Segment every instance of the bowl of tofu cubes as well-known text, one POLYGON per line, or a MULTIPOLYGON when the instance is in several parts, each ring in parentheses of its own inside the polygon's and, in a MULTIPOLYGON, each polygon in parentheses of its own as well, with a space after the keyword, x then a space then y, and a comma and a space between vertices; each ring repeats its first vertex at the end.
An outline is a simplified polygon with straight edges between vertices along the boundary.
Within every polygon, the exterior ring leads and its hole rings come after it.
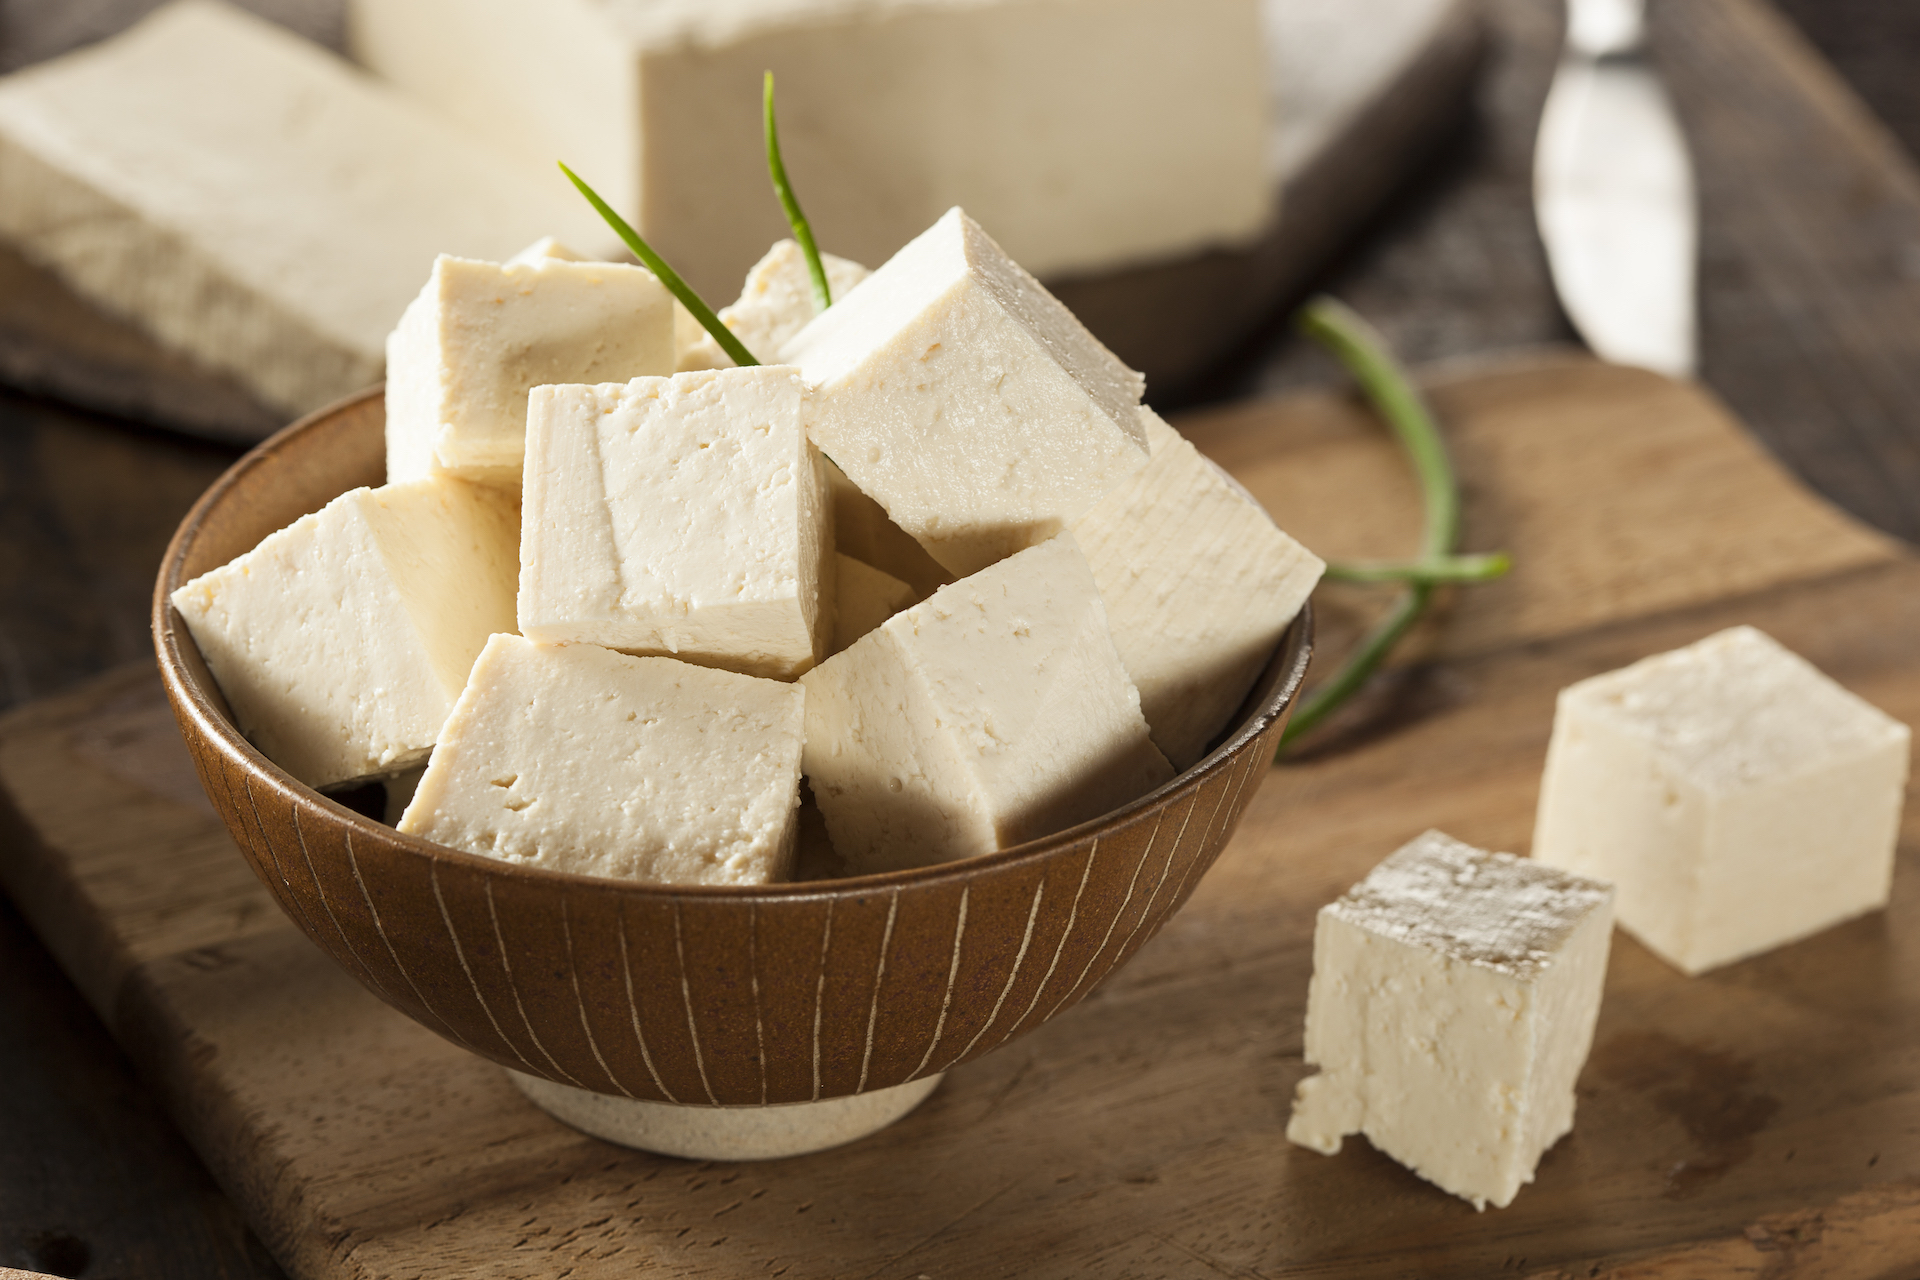
POLYGON ((582 261, 552 241, 501 264, 442 257, 389 341, 388 383, 296 423, 245 457, 203 497, 178 530, 157 582, 153 626, 165 683, 206 791, 288 917, 371 992, 427 1028, 504 1068, 532 1101, 590 1133, 665 1153, 722 1159, 789 1155, 857 1138, 911 1110, 947 1072, 1065 1013, 1151 937, 1215 859, 1268 769, 1311 650, 1307 597, 1324 566, 1140 401, 1144 386, 958 209, 873 272, 834 259, 834 305, 815 316, 800 255, 776 244, 722 317, 763 363, 735 367, 640 267, 582 261))

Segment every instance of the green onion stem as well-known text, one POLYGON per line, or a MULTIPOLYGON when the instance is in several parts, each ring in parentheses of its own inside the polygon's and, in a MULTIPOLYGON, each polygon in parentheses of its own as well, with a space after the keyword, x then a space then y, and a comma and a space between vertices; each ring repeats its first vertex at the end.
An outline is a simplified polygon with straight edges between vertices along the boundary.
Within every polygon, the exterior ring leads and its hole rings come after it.
POLYGON ((641 261, 686 308, 739 367, 757 366, 758 361, 700 297, 590 186, 562 162, 559 167, 599 214, 641 261))
POLYGON ((1330 580, 1357 582, 1414 582, 1430 584, 1483 582, 1502 576, 1511 569, 1511 559, 1505 552, 1488 554, 1441 557, 1433 560, 1328 562, 1325 576, 1330 580))
POLYGON ((1281 738, 1280 751, 1319 724, 1366 683, 1392 650, 1425 612, 1438 582, 1477 581, 1503 574, 1511 563, 1504 554, 1454 558, 1460 523, 1460 500, 1457 482, 1444 442, 1429 410, 1376 331, 1347 305, 1324 295, 1306 304, 1297 321, 1302 333, 1328 348, 1353 375, 1410 460, 1419 482, 1424 512, 1421 550, 1414 560, 1400 564, 1340 566, 1348 580, 1401 581, 1407 585, 1389 614, 1367 634, 1342 668, 1301 703, 1281 738))
POLYGON ((763 110, 765 147, 771 180, 787 220, 802 251, 809 270, 816 315, 832 306, 830 289, 824 266, 808 222, 793 191, 784 166, 778 138, 774 100, 774 75, 768 70, 763 79, 763 110))

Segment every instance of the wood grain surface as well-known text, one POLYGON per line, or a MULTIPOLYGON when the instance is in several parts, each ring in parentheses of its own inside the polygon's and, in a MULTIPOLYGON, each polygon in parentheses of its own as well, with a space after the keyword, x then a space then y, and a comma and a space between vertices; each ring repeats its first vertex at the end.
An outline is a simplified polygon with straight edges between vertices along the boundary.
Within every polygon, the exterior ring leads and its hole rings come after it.
MULTIPOLYGON (((501 1074, 380 1005, 277 915, 199 796, 150 671, 133 666, 0 724, 0 778, 32 836, 9 841, 0 873, 289 1272, 302 1277, 434 1275, 1261 1275, 1882 1276, 1920 1268, 1920 832, 1920 807, 1910 795, 1892 908, 1705 977, 1688 980, 1618 934, 1576 1126, 1510 1208, 1478 1214, 1355 1141, 1329 1159, 1282 1138, 1299 1056, 1313 912, 1406 838, 1431 825, 1486 846, 1525 851, 1556 689, 1735 622, 1759 625, 1898 718, 1920 722, 1920 557, 1858 529, 1788 482, 1700 390, 1566 356, 1442 377, 1432 393, 1460 447, 1474 538, 1498 532, 1528 571, 1504 604, 1494 589, 1460 593, 1392 733, 1275 770, 1250 804, 1240 832, 1179 915, 1086 1003, 1007 1049, 954 1072, 931 1100, 890 1130, 837 1152, 761 1165, 697 1164, 624 1151, 569 1132, 525 1104, 501 1074), (1615 494, 1635 493, 1637 519, 1709 561, 1684 594, 1631 580, 1634 556, 1665 554, 1649 537, 1620 545, 1627 572, 1597 577, 1593 548, 1550 536, 1503 489, 1510 458, 1528 457, 1528 499, 1598 528, 1615 494), (1619 427, 1644 415, 1668 424, 1665 450, 1619 427), (1563 578, 1612 582, 1604 591, 1548 591, 1563 578), (1532 608, 1528 582, 1562 604, 1532 608)), ((1350 399, 1315 394, 1188 421, 1189 431, 1272 498, 1316 475, 1376 518, 1303 502, 1282 515, 1333 555, 1366 548, 1398 510, 1399 467, 1350 399)))

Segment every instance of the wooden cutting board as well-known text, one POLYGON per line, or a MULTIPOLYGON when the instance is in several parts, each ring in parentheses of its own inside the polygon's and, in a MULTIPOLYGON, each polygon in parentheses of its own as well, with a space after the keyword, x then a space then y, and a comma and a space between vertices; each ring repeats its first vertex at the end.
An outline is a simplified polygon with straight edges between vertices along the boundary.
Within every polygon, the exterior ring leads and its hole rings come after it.
MULTIPOLYGON (((1908 1276, 1920 1271, 1920 803, 1910 794, 1891 907, 1772 953, 1690 980, 1617 933, 1594 1051, 1581 1080, 1577 1123, 1509 1209, 1476 1213, 1354 1140, 1331 1159, 1287 1144, 1282 1135, 1300 1060, 1313 913, 1404 840, 1431 825, 1481 845, 1524 852, 1557 688, 1742 621, 1760 626, 1896 717, 1920 723, 1920 557, 1854 524, 1795 486, 1700 389, 1555 353, 1430 379, 1469 490, 1468 547, 1511 549, 1518 566, 1509 580, 1458 594, 1371 723, 1267 778, 1229 849, 1166 929, 1087 1003, 999 1053, 955 1072, 925 1105, 888 1131, 841 1150, 766 1165, 693 1163, 626 1151, 577 1135, 533 1109, 490 1067, 409 1022, 357 986, 278 915, 202 799, 150 668, 132 667, 0 721, 0 773, 16 829, 0 840, 0 876, 288 1271, 297 1276, 1263 1276, 1908 1276)), ((1404 552, 1414 541, 1413 490, 1382 430, 1347 396, 1320 394, 1245 406, 1181 424, 1317 549, 1340 556, 1404 552)), ((1372 605, 1358 594, 1324 592, 1323 664, 1372 605)))

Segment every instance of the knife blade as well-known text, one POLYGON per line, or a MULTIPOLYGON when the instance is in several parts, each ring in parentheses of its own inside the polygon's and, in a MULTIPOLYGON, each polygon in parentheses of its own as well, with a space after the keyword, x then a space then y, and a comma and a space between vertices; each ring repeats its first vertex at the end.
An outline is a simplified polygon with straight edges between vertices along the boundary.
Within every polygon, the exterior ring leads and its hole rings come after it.
POLYGON ((1535 213, 1557 293, 1573 325, 1597 355, 1612 362, 1645 367, 1674 376, 1692 376, 1697 359, 1696 312, 1697 211, 1691 158, 1672 106, 1644 52, 1644 0, 1569 0, 1567 42, 1543 111, 1534 158, 1535 213))

